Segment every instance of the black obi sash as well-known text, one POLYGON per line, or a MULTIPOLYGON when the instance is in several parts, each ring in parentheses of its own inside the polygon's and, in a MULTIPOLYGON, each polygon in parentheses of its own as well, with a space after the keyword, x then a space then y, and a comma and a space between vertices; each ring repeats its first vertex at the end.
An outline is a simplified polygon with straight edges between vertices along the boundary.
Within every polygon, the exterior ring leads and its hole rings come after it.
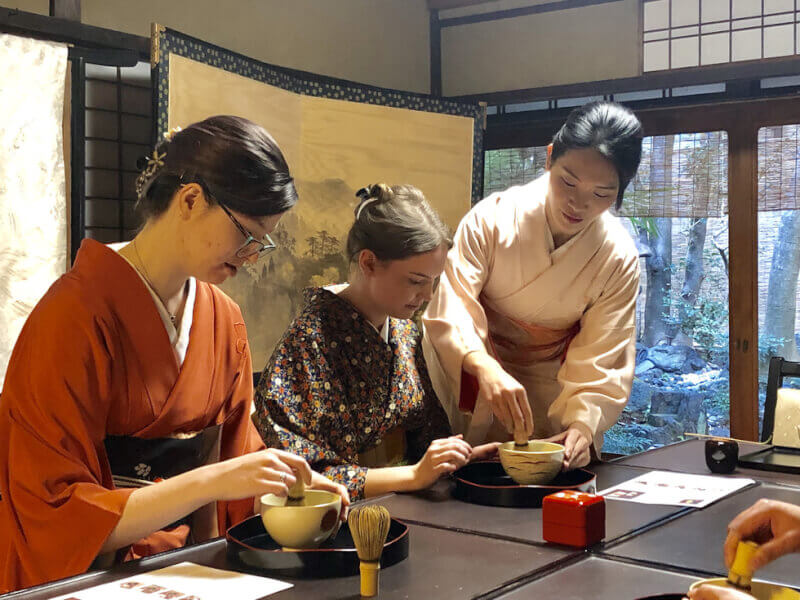
POLYGON ((120 483, 118 487, 136 487, 180 474, 217 460, 216 454, 221 424, 209 427, 197 433, 179 437, 168 437, 147 439, 130 436, 106 436, 104 443, 112 474, 120 483), (135 485, 137 480, 141 485, 135 485))
MULTIPOLYGON (((131 436, 106 436, 104 443, 115 486, 119 488, 142 487, 166 479, 219 460, 219 446, 222 423, 194 433, 177 436, 147 439, 131 436)), ((183 524, 189 524, 194 531, 195 520, 202 509, 169 525, 168 529, 183 524)))

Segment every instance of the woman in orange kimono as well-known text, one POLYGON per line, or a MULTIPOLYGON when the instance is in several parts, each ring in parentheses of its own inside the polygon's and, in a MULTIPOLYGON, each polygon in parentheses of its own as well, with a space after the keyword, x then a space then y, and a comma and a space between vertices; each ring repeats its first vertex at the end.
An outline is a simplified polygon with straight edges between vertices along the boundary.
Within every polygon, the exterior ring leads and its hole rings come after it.
POLYGON ((490 197, 477 204, 460 223, 438 290, 425 313, 425 354, 434 387, 447 412, 454 430, 465 434, 467 442, 548 436, 565 445, 565 468, 587 465, 592 447, 599 456, 604 432, 616 421, 629 396, 634 368, 635 340, 635 302, 639 285, 638 253, 631 238, 607 209, 620 206, 625 188, 636 172, 641 157, 642 127, 633 113, 617 104, 599 101, 574 110, 548 147, 547 172, 537 180, 490 197))
POLYGON ((280 450, 266 450, 250 419, 253 388, 250 354, 240 308, 215 286, 274 247, 268 234, 298 197, 281 151, 266 131, 245 119, 222 116, 194 124, 158 146, 137 182, 139 205, 147 221, 133 241, 118 250, 84 239, 72 269, 53 284, 28 318, 11 356, 0 404, 0 593, 84 572, 91 564, 151 554, 219 535, 232 524, 252 514, 255 497, 265 493, 285 494, 296 478, 347 495, 342 487, 312 473, 304 459, 280 450))

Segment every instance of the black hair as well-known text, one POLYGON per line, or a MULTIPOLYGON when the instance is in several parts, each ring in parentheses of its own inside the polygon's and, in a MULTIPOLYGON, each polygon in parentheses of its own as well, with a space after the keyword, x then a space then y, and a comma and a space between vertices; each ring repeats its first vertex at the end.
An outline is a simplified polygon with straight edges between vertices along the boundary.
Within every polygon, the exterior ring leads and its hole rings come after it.
POLYGON ((293 179, 281 150, 267 131, 257 124, 241 117, 223 115, 208 118, 176 132, 156 146, 152 156, 140 161, 139 167, 142 171, 137 180, 137 209, 145 219, 157 217, 166 211, 175 193, 182 184, 200 183, 210 203, 217 202, 232 210, 248 216, 258 217, 283 213, 294 205, 298 198, 293 179))
POLYGON ((620 209, 625 189, 636 173, 641 159, 643 131, 640 121, 632 111, 617 103, 605 101, 596 101, 577 108, 572 111, 563 125, 555 135, 552 142, 551 164, 570 149, 592 148, 612 163, 617 172, 619 180, 619 189, 615 209, 620 209))
POLYGON ((412 185, 401 185, 389 186, 383 182, 360 189, 356 194, 361 200, 355 210, 355 221, 348 234, 346 248, 347 254, 351 262, 356 262, 359 254, 364 249, 371 250, 379 260, 385 261, 402 259, 431 251, 445 243, 449 249, 452 245, 452 239, 449 231, 433 208, 429 204, 420 190, 412 185))

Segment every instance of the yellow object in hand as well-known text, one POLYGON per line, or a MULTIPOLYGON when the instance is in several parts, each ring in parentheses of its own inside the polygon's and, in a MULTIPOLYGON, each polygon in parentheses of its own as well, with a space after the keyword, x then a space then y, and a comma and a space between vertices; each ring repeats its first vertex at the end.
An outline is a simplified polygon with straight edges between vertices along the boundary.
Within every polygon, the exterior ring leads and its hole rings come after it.
POLYGON ((759 545, 751 541, 740 541, 737 547, 736 554, 728 575, 728 581, 739 588, 746 589, 751 589, 752 571, 749 566, 750 559, 758 549, 759 545))

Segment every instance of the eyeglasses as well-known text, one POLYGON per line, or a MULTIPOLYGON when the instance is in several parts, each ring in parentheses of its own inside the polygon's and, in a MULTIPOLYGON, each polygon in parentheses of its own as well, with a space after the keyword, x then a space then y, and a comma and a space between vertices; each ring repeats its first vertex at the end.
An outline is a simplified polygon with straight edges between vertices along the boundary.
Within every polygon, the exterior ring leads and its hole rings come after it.
POLYGON ((223 204, 219 203, 219 205, 246 239, 235 254, 237 258, 245 259, 255 254, 260 258, 268 254, 276 249, 276 245, 267 233, 261 240, 255 238, 234 216, 223 204))

